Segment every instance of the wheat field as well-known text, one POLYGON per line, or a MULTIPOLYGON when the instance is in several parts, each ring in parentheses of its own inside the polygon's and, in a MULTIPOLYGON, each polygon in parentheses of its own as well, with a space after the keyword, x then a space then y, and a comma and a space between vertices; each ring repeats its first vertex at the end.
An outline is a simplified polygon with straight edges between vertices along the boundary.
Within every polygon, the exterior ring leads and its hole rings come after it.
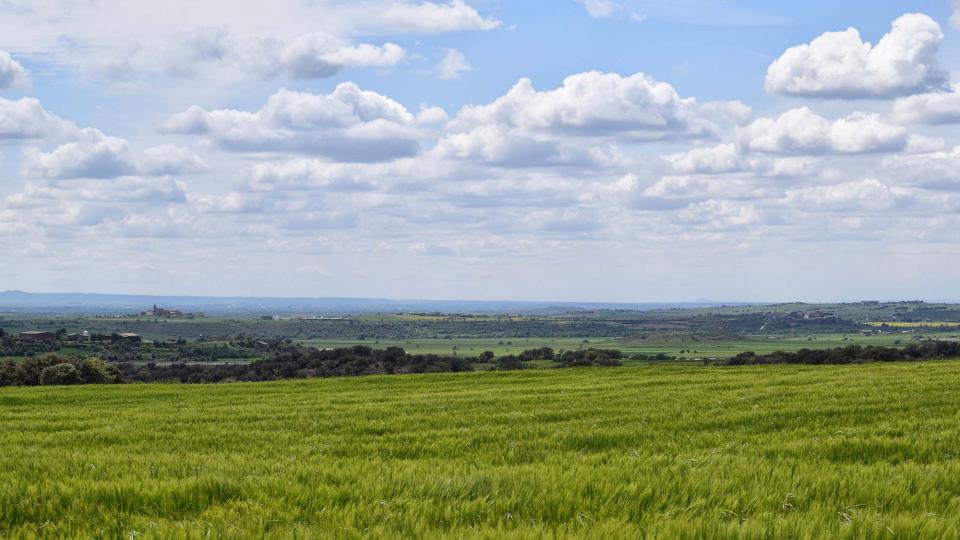
POLYGON ((212 385, 142 385, 0 388, 0 537, 89 538, 243 538, 384 537, 531 538, 576 537, 599 538, 919 538, 960 537, 960 362, 880 365, 717 367, 668 365, 576 370, 557 369, 212 385))

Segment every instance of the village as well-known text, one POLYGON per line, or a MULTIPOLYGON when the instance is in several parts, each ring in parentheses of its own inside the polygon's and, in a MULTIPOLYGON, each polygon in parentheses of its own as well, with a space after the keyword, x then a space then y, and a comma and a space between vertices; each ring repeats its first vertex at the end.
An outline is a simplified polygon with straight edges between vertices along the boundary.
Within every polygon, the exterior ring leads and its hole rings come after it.
MULTIPOLYGON (((60 341, 75 342, 105 342, 137 344, 144 342, 142 336, 133 332, 113 332, 109 334, 93 333, 87 330, 71 332, 61 329, 56 331, 46 330, 31 330, 20 332, 19 337, 23 342, 32 343, 52 343, 60 341)), ((165 308, 154 304, 151 308, 140 312, 134 315, 119 315, 111 316, 99 315, 95 318, 125 318, 134 317, 141 318, 146 317, 180 319, 192 319, 205 317, 204 313, 195 313, 183 312, 177 309, 165 308)))

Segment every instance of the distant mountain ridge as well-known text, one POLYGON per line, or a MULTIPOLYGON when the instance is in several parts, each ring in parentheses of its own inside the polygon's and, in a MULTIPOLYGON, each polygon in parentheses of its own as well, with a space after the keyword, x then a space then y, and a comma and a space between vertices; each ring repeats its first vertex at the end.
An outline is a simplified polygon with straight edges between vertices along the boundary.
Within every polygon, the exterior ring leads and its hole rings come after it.
POLYGON ((15 290, 0 292, 0 311, 43 313, 137 313, 156 305, 168 308, 214 314, 243 314, 308 313, 325 314, 414 312, 481 313, 561 313, 565 311, 605 309, 642 310, 706 307, 725 305, 750 305, 749 303, 725 302, 653 303, 556 302, 516 301, 433 300, 397 300, 393 299, 328 297, 314 298, 181 296, 175 295, 141 295, 86 293, 33 293, 15 290))

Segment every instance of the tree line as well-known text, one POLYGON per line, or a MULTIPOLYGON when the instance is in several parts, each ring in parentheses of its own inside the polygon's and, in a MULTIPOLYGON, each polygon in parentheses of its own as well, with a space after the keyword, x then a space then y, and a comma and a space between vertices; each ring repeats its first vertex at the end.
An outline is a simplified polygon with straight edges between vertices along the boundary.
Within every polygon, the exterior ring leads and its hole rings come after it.
POLYGON ((754 352, 743 352, 721 363, 728 365, 782 364, 848 364, 878 362, 913 361, 960 358, 960 341, 927 340, 919 343, 912 343, 902 348, 868 345, 853 345, 819 350, 803 349, 793 352, 778 351, 760 356, 754 352))
POLYGON ((0 386, 19 386, 108 383, 153 382, 202 383, 272 381, 285 379, 473 371, 475 363, 487 363, 497 370, 514 370, 527 368, 526 362, 537 360, 552 360, 555 367, 600 366, 620 366, 622 354, 619 350, 599 349, 567 351, 557 354, 548 347, 527 350, 520 354, 497 357, 489 350, 474 358, 428 354, 409 354, 401 348, 374 349, 368 346, 358 345, 342 349, 283 348, 272 357, 245 363, 194 363, 174 362, 165 364, 124 362, 111 363, 95 357, 85 359, 58 353, 47 353, 17 361, 10 359, 0 362, 0 386))

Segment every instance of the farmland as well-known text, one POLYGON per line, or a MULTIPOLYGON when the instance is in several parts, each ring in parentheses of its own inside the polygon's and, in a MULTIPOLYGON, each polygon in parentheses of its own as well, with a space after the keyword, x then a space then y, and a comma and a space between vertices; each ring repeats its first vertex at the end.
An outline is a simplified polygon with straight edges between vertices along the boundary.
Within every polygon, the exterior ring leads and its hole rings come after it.
POLYGON ((156 537, 458 536, 479 538, 572 535, 587 537, 956 537, 960 523, 960 392, 960 362, 939 362, 842 366, 762 366, 741 368, 662 364, 614 369, 538 370, 211 385, 138 385, 0 389, 0 448, 0 536, 78 537, 146 535, 156 537))
POLYGON ((377 348, 400 347, 412 354, 438 354, 474 358, 486 350, 498 356, 517 354, 530 348, 549 347, 557 351, 594 347, 618 349, 629 355, 664 355, 682 360, 728 358, 745 351, 767 352, 840 347, 852 344, 898 346, 924 339, 960 340, 960 306, 953 304, 928 304, 920 302, 862 303, 845 304, 788 304, 640 310, 567 310, 544 314, 344 313, 319 317, 310 315, 266 316, 255 314, 217 314, 188 318, 124 315, 0 313, 0 347, 0 356, 21 357, 53 351, 82 356, 97 356, 113 362, 151 363, 190 362, 243 362, 263 357, 270 352, 254 346, 258 340, 308 347, 335 348, 363 345, 377 348), (14 338, 24 331, 60 332, 60 336, 82 331, 105 339, 95 342, 62 340, 44 346, 24 346, 14 338), (119 332, 131 332, 143 337, 143 346, 105 345, 107 338, 119 332))
MULTIPOLYGON (((412 352, 426 354, 455 354, 465 356, 474 356, 488 349, 497 355, 516 354, 527 349, 546 346, 559 350, 569 350, 592 347, 618 349, 629 355, 638 354, 656 355, 662 353, 681 360, 694 360, 702 358, 727 358, 745 350, 766 353, 777 351, 793 351, 805 348, 816 349, 840 347, 854 343, 865 345, 895 346, 912 341, 912 336, 896 333, 866 335, 856 334, 839 334, 740 336, 705 338, 686 335, 659 336, 643 339, 617 338, 589 336, 566 338, 466 338, 391 340, 349 340, 312 339, 300 341, 305 345, 323 348, 338 348, 364 344, 376 347, 397 346, 412 352)), ((928 335, 939 339, 958 339, 958 333, 954 331, 947 333, 937 333, 928 335)))

